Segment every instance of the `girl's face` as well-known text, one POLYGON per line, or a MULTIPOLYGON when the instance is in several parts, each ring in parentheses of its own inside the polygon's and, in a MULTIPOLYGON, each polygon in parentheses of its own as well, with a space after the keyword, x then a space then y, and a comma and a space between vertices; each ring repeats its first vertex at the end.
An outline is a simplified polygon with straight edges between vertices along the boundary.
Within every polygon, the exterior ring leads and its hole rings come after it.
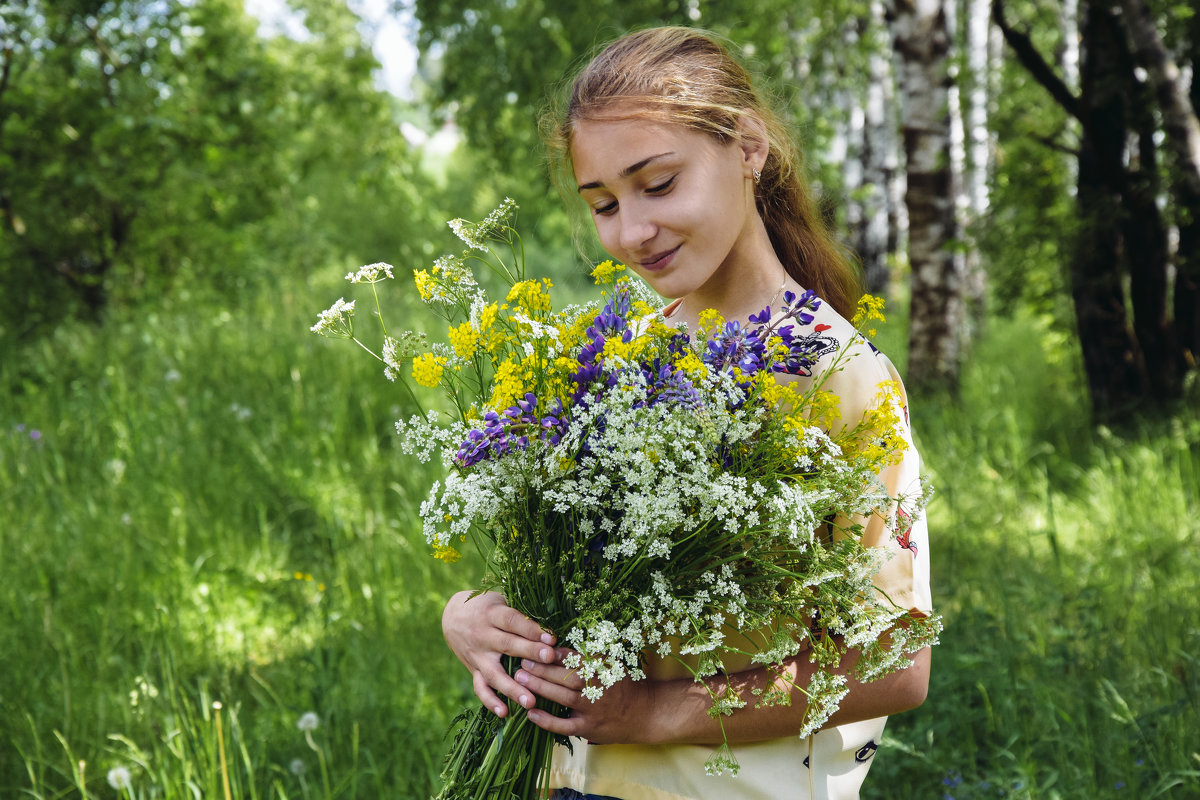
POLYGON ((571 140, 572 158, 580 195, 589 204, 601 245, 614 258, 636 271, 661 297, 676 298, 699 292, 710 301, 728 295, 735 283, 762 262, 761 242, 754 229, 763 227, 754 204, 752 170, 760 165, 756 153, 736 143, 722 144, 710 136, 679 125, 632 117, 615 119, 581 120, 575 124, 571 140))

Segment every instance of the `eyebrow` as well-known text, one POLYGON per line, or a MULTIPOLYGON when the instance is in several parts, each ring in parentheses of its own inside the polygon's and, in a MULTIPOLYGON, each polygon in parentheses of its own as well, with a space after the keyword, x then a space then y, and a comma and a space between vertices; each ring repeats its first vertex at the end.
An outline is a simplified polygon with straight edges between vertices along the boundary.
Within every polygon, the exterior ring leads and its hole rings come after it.
MULTIPOLYGON (((627 178, 634 174, 655 160, 674 155, 674 151, 669 151, 662 153, 650 156, 625 168, 619 173, 619 177, 623 178, 627 178)), ((590 189, 600 188, 604 185, 598 181, 582 184, 577 187, 579 192, 590 189)))

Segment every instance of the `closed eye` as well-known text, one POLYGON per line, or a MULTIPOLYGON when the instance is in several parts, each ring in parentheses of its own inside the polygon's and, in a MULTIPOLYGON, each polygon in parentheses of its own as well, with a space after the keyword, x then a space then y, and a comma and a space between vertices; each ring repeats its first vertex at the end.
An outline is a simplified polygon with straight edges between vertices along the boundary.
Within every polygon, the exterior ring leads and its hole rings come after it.
POLYGON ((647 188, 646 192, 653 194, 660 194, 664 193, 671 188, 675 181, 676 176, 672 176, 672 177, 659 185, 647 188))

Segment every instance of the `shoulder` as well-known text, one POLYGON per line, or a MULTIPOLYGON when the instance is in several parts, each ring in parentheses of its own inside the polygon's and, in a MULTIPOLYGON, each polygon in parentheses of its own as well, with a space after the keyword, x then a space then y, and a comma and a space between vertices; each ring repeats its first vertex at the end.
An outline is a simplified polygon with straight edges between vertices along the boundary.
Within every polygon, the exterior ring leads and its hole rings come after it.
POLYGON ((793 332, 795 336, 804 340, 812 362, 796 375, 781 375, 782 380, 803 382, 823 391, 838 395, 845 411, 862 410, 872 405, 879 394, 882 383, 896 387, 906 406, 907 402, 899 373, 890 359, 857 331, 853 325, 827 303, 823 303, 814 313, 810 324, 794 326, 793 332))

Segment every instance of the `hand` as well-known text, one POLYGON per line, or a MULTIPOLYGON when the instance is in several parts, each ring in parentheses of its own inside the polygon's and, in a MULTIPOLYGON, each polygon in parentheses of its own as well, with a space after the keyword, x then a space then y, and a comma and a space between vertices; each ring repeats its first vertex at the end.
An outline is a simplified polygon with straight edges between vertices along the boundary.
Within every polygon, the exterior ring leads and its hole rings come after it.
POLYGON ((507 673, 500 658, 505 654, 535 662, 553 663, 557 659, 554 636, 508 605, 499 593, 489 592, 473 597, 469 591, 456 593, 447 603, 442 618, 443 634, 450 648, 472 675, 474 692, 478 699, 499 717, 507 716, 507 706, 498 695, 497 691, 529 709, 536 701, 534 692, 513 680, 507 673))
MULTIPOLYGON (((655 740, 654 725, 660 717, 655 710, 656 693, 661 689, 662 682, 646 679, 634 681, 628 677, 607 688, 597 701, 590 701, 582 693, 584 683, 577 673, 557 663, 547 664, 525 659, 515 677, 517 682, 538 695, 571 709, 567 718, 557 717, 541 709, 529 710, 528 719, 546 730, 563 735, 582 737, 595 744, 618 744, 651 743, 655 740)), ((558 653, 563 658, 570 652, 563 650, 558 653)))

